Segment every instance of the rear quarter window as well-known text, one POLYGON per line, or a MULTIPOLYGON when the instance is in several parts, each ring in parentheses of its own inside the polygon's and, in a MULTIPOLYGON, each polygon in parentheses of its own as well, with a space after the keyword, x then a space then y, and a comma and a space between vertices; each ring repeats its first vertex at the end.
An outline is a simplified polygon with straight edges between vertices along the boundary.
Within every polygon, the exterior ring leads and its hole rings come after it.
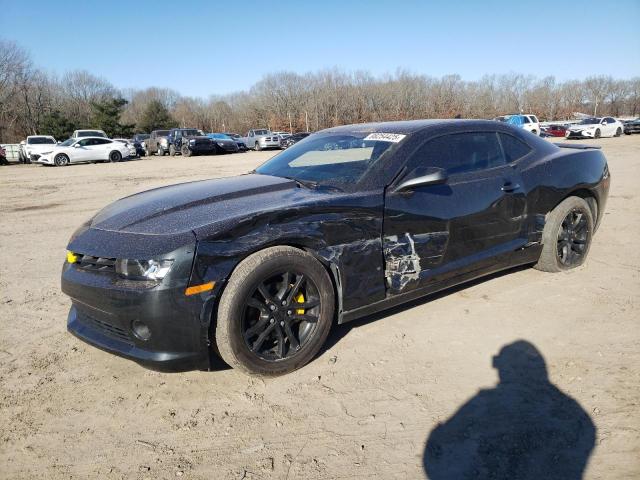
POLYGON ((506 162, 510 163, 523 157, 529 153, 532 149, 527 144, 511 135, 504 133, 499 133, 500 140, 502 145, 506 162))

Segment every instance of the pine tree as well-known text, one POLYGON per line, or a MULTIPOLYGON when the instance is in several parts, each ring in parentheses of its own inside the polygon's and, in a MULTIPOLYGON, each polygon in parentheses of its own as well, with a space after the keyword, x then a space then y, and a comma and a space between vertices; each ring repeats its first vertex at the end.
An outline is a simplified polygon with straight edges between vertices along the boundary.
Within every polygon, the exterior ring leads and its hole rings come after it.
POLYGON ((171 116, 167 108, 158 100, 150 101, 145 110, 140 121, 137 125, 138 130, 146 133, 159 129, 166 129, 174 127, 178 124, 171 116))

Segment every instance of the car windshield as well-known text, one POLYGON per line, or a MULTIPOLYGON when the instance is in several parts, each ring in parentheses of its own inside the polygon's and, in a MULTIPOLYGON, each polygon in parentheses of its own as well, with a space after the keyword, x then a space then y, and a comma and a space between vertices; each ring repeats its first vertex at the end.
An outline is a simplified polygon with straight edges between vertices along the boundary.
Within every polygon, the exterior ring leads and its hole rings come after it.
POLYGON ((169 134, 169 130, 158 130, 157 132, 156 130, 156 135, 159 136, 167 136, 169 134))
POLYGON ((267 130, 254 130, 254 135, 268 135, 271 133, 267 130))
POLYGON ((230 140, 232 139, 228 136, 224 134, 220 133, 214 133, 207 135, 211 138, 218 139, 230 140))
POLYGON ((368 134, 364 133, 334 134, 329 133, 320 135, 315 135, 295 144, 256 169, 257 173, 270 175, 337 187, 344 186, 358 182, 372 165, 393 145, 403 139, 405 135, 391 135, 391 141, 383 140, 385 134, 368 134))
POLYGON ((94 131, 80 131, 82 132, 78 132, 78 137, 85 137, 96 136, 101 137, 103 136, 102 132, 94 131))
POLYGON ((579 122, 580 126, 581 125, 595 124, 600 123, 601 119, 599 118, 586 118, 579 122))
POLYGON ((148 134, 136 134, 134 138, 138 140, 142 140, 150 138, 150 135, 148 134))
POLYGON ((70 138, 65 141, 61 143, 60 142, 60 146, 68 146, 72 145, 75 141, 77 139, 70 138))
POLYGON ((32 138, 29 138, 27 142, 29 144, 53 144, 57 143, 51 138, 43 137, 36 137, 32 138))
POLYGON ((242 137, 238 134, 228 134, 231 138, 236 139, 240 138, 242 137))

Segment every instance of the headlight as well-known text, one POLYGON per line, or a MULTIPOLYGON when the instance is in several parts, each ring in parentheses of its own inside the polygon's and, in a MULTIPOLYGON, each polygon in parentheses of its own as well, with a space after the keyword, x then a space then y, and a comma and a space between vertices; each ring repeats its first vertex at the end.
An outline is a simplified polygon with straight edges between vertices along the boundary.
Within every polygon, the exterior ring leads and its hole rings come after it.
POLYGON ((196 142, 196 140, 194 139, 190 139, 189 141, 189 145, 190 144, 194 145, 196 142))
POLYGON ((42 152, 41 155, 47 155, 52 153, 52 151, 44 151, 46 152, 42 152))
POLYGON ((226 146, 225 145, 225 143, 223 142, 217 142, 218 145, 222 147, 226 146))
POLYGON ((121 259, 117 259, 115 265, 116 272, 121 275, 129 279, 152 280, 160 280, 164 278, 170 270, 174 260, 143 260, 121 259))

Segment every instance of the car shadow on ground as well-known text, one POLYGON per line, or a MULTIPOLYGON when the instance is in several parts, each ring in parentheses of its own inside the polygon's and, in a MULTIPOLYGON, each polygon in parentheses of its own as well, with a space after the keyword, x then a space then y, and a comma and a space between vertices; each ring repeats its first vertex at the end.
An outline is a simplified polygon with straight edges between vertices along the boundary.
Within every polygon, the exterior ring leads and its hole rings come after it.
POLYGON ((498 370, 500 381, 495 388, 482 390, 458 409, 453 416, 432 430, 426 442, 423 458, 424 470, 430 480, 476 479, 540 479, 581 480, 595 441, 596 429, 590 417, 575 400, 566 395, 549 381, 545 361, 536 347, 527 341, 520 340, 503 347, 493 359, 493 366, 498 370))
POLYGON ((479 284, 507 275, 530 269, 533 265, 524 265, 505 270, 470 281, 441 291, 398 306, 381 311, 341 325, 334 325, 325 343, 316 358, 320 356, 332 348, 353 329, 390 316, 401 313, 405 311, 458 292, 479 284))

